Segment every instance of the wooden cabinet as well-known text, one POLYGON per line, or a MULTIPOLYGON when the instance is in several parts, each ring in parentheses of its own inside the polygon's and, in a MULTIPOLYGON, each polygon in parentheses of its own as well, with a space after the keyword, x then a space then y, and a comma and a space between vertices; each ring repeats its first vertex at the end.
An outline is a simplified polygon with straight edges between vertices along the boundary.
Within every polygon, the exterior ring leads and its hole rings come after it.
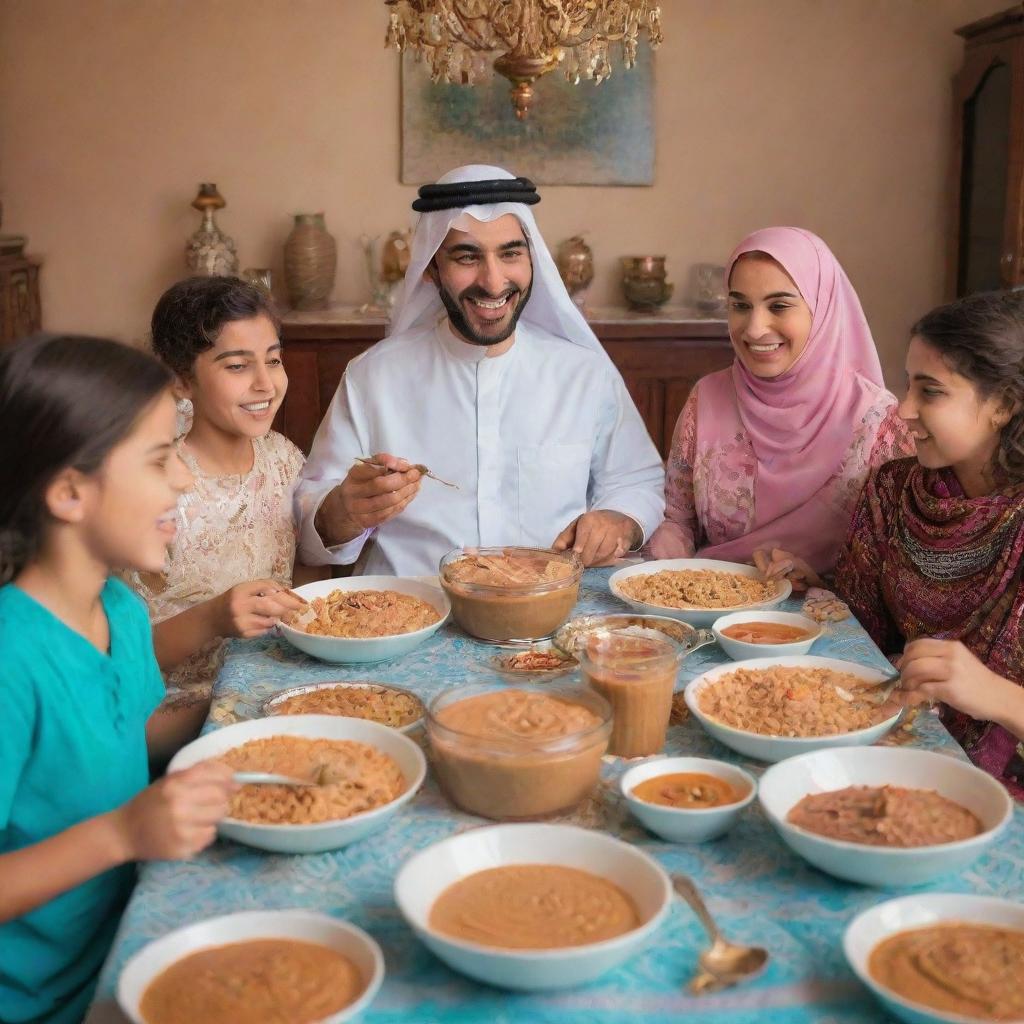
POLYGON ((948 263, 948 291, 951 296, 1024 285, 1024 4, 1014 8, 964 26, 956 31, 965 41, 964 65, 954 82, 952 194, 953 198, 952 225, 948 263))
MULTIPOLYGON (((692 386, 700 377, 731 364, 732 352, 725 321, 696 318, 690 310, 677 306, 653 315, 635 314, 623 309, 596 309, 587 313, 592 327, 618 368, 659 451, 666 457, 675 424, 692 386)), ((354 307, 336 306, 321 312, 288 311, 283 318, 284 360, 289 379, 289 390, 274 425, 307 453, 320 422, 334 394, 348 361, 383 337, 386 321, 378 317, 361 316, 354 307)))
POLYGON ((41 326, 41 309, 39 291, 39 263, 20 256, 0 256, 0 343, 8 343, 39 330, 41 326))

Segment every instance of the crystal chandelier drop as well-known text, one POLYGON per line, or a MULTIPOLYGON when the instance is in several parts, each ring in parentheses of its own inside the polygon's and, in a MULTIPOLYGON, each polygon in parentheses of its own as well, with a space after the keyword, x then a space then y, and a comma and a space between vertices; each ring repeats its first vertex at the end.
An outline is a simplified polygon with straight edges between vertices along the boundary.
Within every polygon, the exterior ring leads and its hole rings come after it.
POLYGON ((488 55, 497 54, 492 67, 512 83, 511 97, 517 119, 526 119, 534 96, 533 82, 562 64, 567 80, 576 84, 584 77, 600 83, 612 73, 611 44, 621 44, 622 64, 629 69, 635 62, 640 32, 646 30, 652 48, 661 44, 660 4, 647 0, 384 0, 391 12, 386 44, 402 52, 407 48, 429 63, 431 80, 472 85, 489 76, 488 55))

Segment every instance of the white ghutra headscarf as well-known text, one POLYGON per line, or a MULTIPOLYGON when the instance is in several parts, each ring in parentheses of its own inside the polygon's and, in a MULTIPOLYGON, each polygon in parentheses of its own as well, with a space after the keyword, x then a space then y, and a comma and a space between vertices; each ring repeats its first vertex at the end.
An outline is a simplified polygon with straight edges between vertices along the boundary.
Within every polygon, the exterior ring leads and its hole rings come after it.
MULTIPOLYGON (((468 230, 467 217, 480 222, 489 222, 511 213, 519 220, 530 247, 533 270, 533 288, 519 321, 565 340, 592 350, 607 359, 607 354, 567 292, 529 206, 521 202, 499 202, 485 205, 469 205, 421 213, 413 236, 409 264, 402 288, 397 299, 388 334, 395 335, 434 324, 444 315, 445 310, 435 285, 423 275, 451 228, 468 230)), ((438 180, 437 186, 476 181, 516 180, 514 175, 501 168, 487 165, 467 165, 452 170, 438 180)))

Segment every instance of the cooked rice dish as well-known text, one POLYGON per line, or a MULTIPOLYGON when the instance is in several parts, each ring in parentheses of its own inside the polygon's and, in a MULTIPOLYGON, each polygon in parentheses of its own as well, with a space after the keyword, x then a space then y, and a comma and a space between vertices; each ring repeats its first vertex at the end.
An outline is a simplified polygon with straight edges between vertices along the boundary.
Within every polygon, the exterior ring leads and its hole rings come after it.
POLYGON ((770 668, 740 669, 719 677, 702 687, 697 696, 697 703, 702 712, 719 723, 744 731, 775 737, 807 737, 835 735, 867 728, 892 716, 889 709, 884 710, 863 696, 874 689, 875 683, 852 674, 831 669, 788 666, 778 666, 770 668), (854 697, 854 701, 847 702, 835 691, 837 685, 854 697))
POLYGON ((312 635, 354 638, 389 636, 413 632, 433 624, 441 619, 440 613, 430 604, 411 595, 390 590, 363 590, 347 591, 339 589, 311 601, 308 610, 304 610, 293 618, 289 625, 312 635))
POLYGON ((476 555, 468 554, 450 563, 443 572, 447 583, 462 583, 498 587, 513 587, 532 586, 569 579, 574 573, 572 564, 563 558, 551 558, 523 553, 513 553, 500 555, 476 555))
POLYGON ((300 714, 328 714, 369 720, 395 728, 401 728, 421 718, 423 714, 423 705, 414 695, 380 685, 352 686, 326 686, 290 697, 273 706, 273 714, 291 715, 300 714))
POLYGON ((283 735, 250 741, 225 753, 220 760, 237 771, 271 772, 320 783, 309 787, 278 785, 244 785, 232 798, 229 817, 261 824, 300 825, 345 819, 390 803, 406 789, 406 783, 401 770, 392 757, 373 747, 356 741, 316 739, 283 735))
POLYGON ((697 570, 667 570, 631 576, 618 583, 621 592, 634 600, 650 605, 673 608, 728 608, 770 601, 778 595, 778 584, 774 581, 766 581, 730 572, 701 569, 697 570))

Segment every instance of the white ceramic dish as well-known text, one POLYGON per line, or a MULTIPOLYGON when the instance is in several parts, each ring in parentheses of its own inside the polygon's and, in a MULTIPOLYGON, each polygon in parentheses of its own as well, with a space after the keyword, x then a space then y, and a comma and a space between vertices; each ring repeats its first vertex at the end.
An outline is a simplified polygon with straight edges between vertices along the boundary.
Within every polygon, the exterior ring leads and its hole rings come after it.
POLYGON ((705 559, 668 559, 645 562, 616 571, 609 579, 610 592, 617 598, 643 614, 666 616, 684 621, 696 627, 709 627, 718 619, 731 612, 743 610, 766 609, 776 606, 790 596, 792 588, 788 580, 778 580, 778 590, 775 597, 767 601, 722 608, 703 608, 697 607, 677 608, 648 604, 629 597, 621 591, 620 585, 622 581, 640 575, 645 575, 668 570, 709 570, 732 573, 760 580, 761 574, 756 567, 744 564, 705 559))
POLYGON ((767 818, 788 847, 816 867, 841 879, 876 886, 914 886, 966 868, 994 842, 1013 816, 1013 801, 1003 786, 990 775, 967 762, 943 754, 913 749, 877 747, 865 749, 824 750, 795 757, 770 767, 761 778, 758 797, 767 818), (933 791, 973 811, 986 831, 967 840, 915 848, 890 848, 833 840, 787 823, 788 812, 805 796, 858 785, 878 786, 888 784, 933 791))
POLYGON ((620 788, 631 812, 646 828, 670 842, 703 842, 720 836, 735 824, 757 794, 757 782, 748 772, 726 762, 698 757, 670 757, 651 760, 630 769, 621 777, 620 788), (746 794, 739 801, 719 807, 700 809, 673 808, 643 801, 632 794, 632 790, 642 782, 658 776, 673 773, 702 773, 720 778, 746 794))
POLYGON ((806 655, 822 632, 822 626, 813 619, 798 613, 756 610, 728 614, 717 619, 712 626, 712 631, 718 643, 728 656, 734 660, 756 659, 768 656, 777 657, 806 655), (761 622, 785 625, 804 629, 810 633, 809 639, 787 643, 759 644, 742 641, 724 635, 722 631, 732 626, 752 622, 761 622))
POLYGON ((323 661, 334 663, 360 663, 377 662, 404 656, 430 637, 447 622, 451 612, 450 602, 440 587, 416 579, 385 576, 356 576, 347 578, 317 581, 294 589, 296 593, 310 602, 315 597, 325 597, 334 591, 377 590, 391 590, 418 598, 433 606, 441 617, 436 623, 412 632, 381 637, 357 638, 312 635, 284 623, 278 625, 281 635, 300 651, 323 661))
POLYGON ((697 699, 702 689, 719 677, 742 669, 758 669, 779 666, 802 666, 810 668, 826 668, 849 673, 864 679, 880 683, 889 677, 885 672, 842 660, 805 655, 792 657, 762 658, 717 666, 696 678, 685 688, 685 700, 692 714, 712 737, 740 753, 762 761, 773 762, 811 751, 835 747, 870 745, 883 736, 899 721, 900 713, 866 729, 826 736, 806 737, 774 737, 737 729, 721 723, 709 717, 699 708, 697 699))
POLYGON ((394 892, 400 912, 423 943, 451 968, 478 980, 503 988, 532 991, 566 988, 590 982, 638 952, 658 928, 671 906, 672 894, 668 875, 651 857, 631 845, 604 834, 572 826, 548 824, 509 824, 473 829, 434 844, 407 860, 396 877, 394 892), (430 908, 445 889, 461 879, 482 870, 517 864, 548 864, 569 866, 609 878, 631 897, 644 924, 626 934, 583 946, 544 950, 519 950, 490 947, 441 935, 428 926, 430 908))
POLYGON ((336 1014, 324 1019, 320 1024, 340 1024, 351 1019, 371 1004, 384 978, 384 960, 378 944, 359 928, 323 914, 304 910, 240 912, 208 919, 175 930, 149 943, 125 964, 117 984, 117 999, 122 1009, 134 1024, 146 1024, 140 1012, 140 1002, 149 984, 160 974, 178 960, 209 947, 257 939, 291 939, 321 944, 347 957, 359 970, 365 986, 363 993, 352 1003, 336 1014))
POLYGON ((406 736, 384 725, 363 720, 327 715, 295 715, 264 718, 229 725, 202 736, 180 750, 171 761, 167 771, 178 770, 219 755, 248 741, 280 735, 355 741, 370 745, 390 756, 397 762, 406 780, 407 788, 390 803, 347 819, 304 825, 276 825, 252 823, 233 818, 223 818, 218 827, 219 835, 246 845, 275 852, 301 854, 337 849, 366 836, 384 826, 399 809, 411 800, 424 781, 427 764, 420 747, 406 736))
MULTIPOLYGON (((261 711, 264 716, 280 715, 280 705, 295 696, 331 689, 363 689, 372 687, 395 691, 411 696, 419 705, 421 713, 417 719, 402 726, 392 728, 401 733, 408 734, 424 725, 425 707, 421 699, 410 690, 387 683, 372 681, 349 681, 339 680, 304 685, 292 687, 268 697, 261 705, 261 711)), ((337 716, 341 717, 357 717, 355 716, 337 716)))
POLYGON ((847 927, 843 940, 843 950, 851 968, 887 1010, 895 1017, 910 1024, 981 1024, 980 1019, 930 1009, 909 1001, 873 980, 868 973, 868 961, 871 953, 878 943, 901 931, 952 922, 998 926, 1024 930, 1024 904, 1005 899, 961 894, 926 893, 906 896, 881 903, 858 915, 847 927))

